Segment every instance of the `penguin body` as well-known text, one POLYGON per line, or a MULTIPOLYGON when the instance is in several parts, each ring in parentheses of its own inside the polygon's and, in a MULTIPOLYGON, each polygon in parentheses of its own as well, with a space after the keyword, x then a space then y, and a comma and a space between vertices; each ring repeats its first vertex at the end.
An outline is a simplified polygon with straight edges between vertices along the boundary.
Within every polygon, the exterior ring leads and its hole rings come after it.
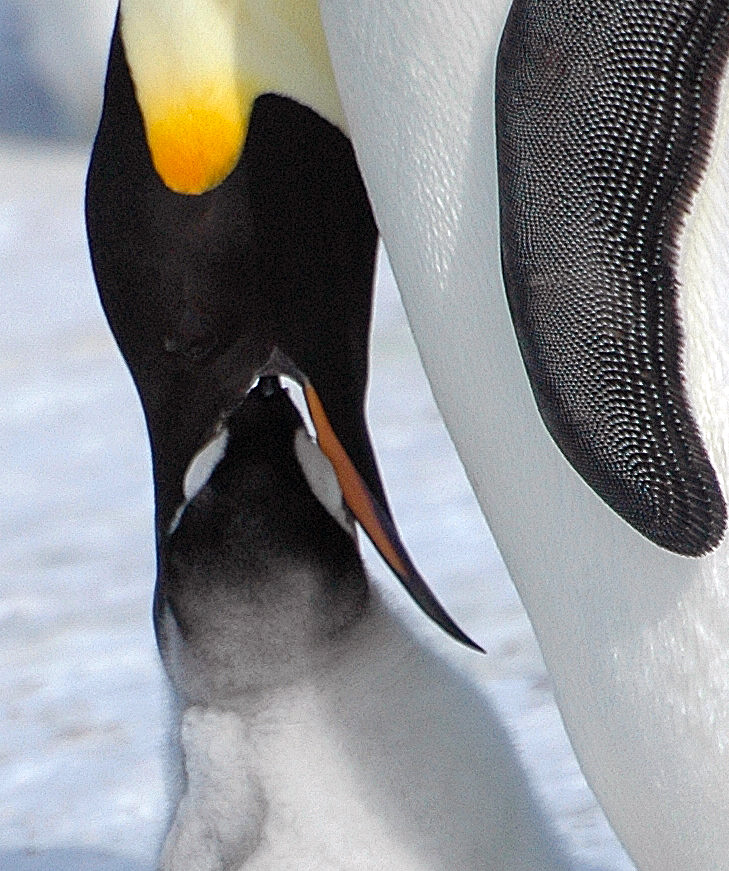
MULTIPOLYGON (((727 864, 729 833, 724 818, 729 782, 725 738, 729 717, 726 651, 729 646, 729 553, 720 522, 716 549, 692 559, 657 547, 612 511, 567 461, 545 427, 516 336, 501 271, 502 255, 495 102, 507 98, 496 86, 496 62, 511 3, 408 2, 351 4, 322 0, 322 15, 353 143, 433 392, 503 557, 535 629, 570 738, 587 780, 640 871, 712 871, 727 864)), ((531 235, 545 233, 539 209, 561 217, 576 205, 552 179, 564 177, 565 163, 553 151, 567 142, 570 160, 586 161, 587 135, 573 142, 560 125, 599 105, 595 80, 613 68, 617 86, 604 92, 603 118, 614 118, 619 106, 608 102, 611 93, 660 95, 661 113, 647 110, 648 98, 629 101, 668 166, 660 178, 687 181, 672 160, 686 142, 702 142, 682 171, 698 172, 681 202, 663 210, 647 231, 655 243, 661 219, 679 221, 674 243, 662 249, 678 287, 671 323, 684 333, 678 368, 688 407, 724 500, 728 475, 727 312, 727 124, 726 3, 624 4, 549 3, 518 3, 526 45, 511 44, 526 79, 511 93, 512 109, 536 127, 531 168, 549 190, 536 205, 534 179, 512 193, 507 207, 524 210, 523 250, 506 252, 529 270, 531 235), (590 40, 575 35, 605 26, 592 15, 624 24, 601 55, 579 55, 590 40), (562 116, 547 118, 550 128, 536 124, 546 102, 558 92, 568 101, 562 116), (637 24, 650 14, 662 20, 651 39, 636 36, 637 24), (697 56, 697 38, 711 12, 714 37, 697 56), (636 71, 629 66, 648 44, 657 53, 636 71), (544 19, 563 23, 564 33, 539 29, 544 19), (655 40, 666 25, 672 39, 655 40), (673 37, 679 32, 686 41, 677 49, 673 37), (685 110, 672 116, 675 98, 685 110), (622 51, 624 64, 608 67, 622 51)), ((583 349, 571 329, 602 324, 614 313, 608 307, 586 322, 559 295, 554 273, 532 274, 558 313, 556 335, 531 334, 532 354, 583 349)), ((608 206, 606 187, 595 173, 592 204, 578 223, 579 234, 603 227, 598 211, 608 206)), ((604 134, 625 137, 627 153, 640 165, 648 153, 627 115, 604 134)), ((546 261, 569 274, 571 261, 560 259, 575 241, 549 235, 546 261)), ((601 404, 590 416, 588 403, 578 408, 597 437, 615 410, 601 404)), ((647 197, 624 165, 618 172, 627 197, 647 197)), ((622 332, 609 329, 587 340, 608 347, 622 332)), ((522 131, 516 123, 507 133, 523 147, 522 131)), ((629 246, 638 236, 631 226, 621 236, 629 246)), ((600 159, 613 160, 617 152, 606 145, 600 159)), ((643 274, 635 264, 629 271, 631 282, 643 274)), ((579 293, 589 292, 589 269, 579 293)), ((612 220, 630 213, 617 206, 612 220)), ((620 395, 620 378, 608 384, 620 395)))

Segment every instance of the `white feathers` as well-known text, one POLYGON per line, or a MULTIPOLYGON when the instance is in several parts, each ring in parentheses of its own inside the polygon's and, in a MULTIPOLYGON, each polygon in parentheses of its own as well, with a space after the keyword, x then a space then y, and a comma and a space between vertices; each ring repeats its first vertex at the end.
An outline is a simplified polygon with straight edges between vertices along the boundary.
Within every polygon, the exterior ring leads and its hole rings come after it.
POLYGON ((229 437, 229 430, 223 425, 218 432, 194 455, 187 468, 183 482, 183 491, 185 498, 188 502, 192 500, 208 482, 213 472, 225 454, 229 437))
POLYGON ((183 479, 183 490, 184 500, 178 507, 168 528, 168 535, 172 535, 178 527, 181 518, 188 505, 198 494, 208 482, 213 472, 224 456, 228 445, 229 433, 228 428, 222 425, 216 433, 193 457, 189 463, 183 479))
POLYGON ((266 810, 265 798, 246 749, 245 722, 234 713, 194 705, 184 712, 180 729, 180 737, 185 760, 186 784, 159 862, 160 871, 177 871, 181 869, 238 869, 257 847, 266 810))
MULTIPOLYGON (((360 623, 338 639, 326 638, 318 654, 297 646, 279 684, 260 690, 229 692, 183 711, 180 735, 188 781, 162 852, 161 871, 503 871, 574 871, 576 865, 560 851, 533 798, 509 736, 486 695, 402 625, 374 590, 370 609, 360 623)), ((240 651, 246 651, 251 637, 242 627, 235 640, 240 651)), ((219 666, 228 661, 228 650, 208 659, 219 666)))
POLYGON ((351 519, 345 508, 342 492, 331 464, 314 441, 310 437, 303 427, 296 430, 294 445, 296 455, 303 473, 313 493, 328 512, 347 533, 354 536, 354 527, 351 519))

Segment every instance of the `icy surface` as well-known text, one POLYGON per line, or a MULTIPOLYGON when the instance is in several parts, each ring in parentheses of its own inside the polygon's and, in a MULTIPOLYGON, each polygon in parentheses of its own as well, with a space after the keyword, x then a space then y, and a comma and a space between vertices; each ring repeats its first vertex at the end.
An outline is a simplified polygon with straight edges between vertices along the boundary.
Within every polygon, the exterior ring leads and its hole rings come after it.
MULTIPOLYGON (((83 229, 82 196, 86 155, 55 150, 23 150, 0 145, 3 184, 0 188, 0 295, 3 317, 0 332, 0 442, 3 447, 0 523, 0 871, 150 871, 165 819, 164 755, 166 686, 156 653, 150 615, 154 565, 149 457, 143 422, 131 381, 108 332, 92 283, 83 229)), ((386 484, 403 537, 418 564, 458 621, 489 650, 485 658, 467 654, 429 627, 413 608, 412 619, 434 643, 445 646, 488 686, 512 728, 535 783, 570 844, 588 867, 626 871, 632 867, 615 841, 577 769, 554 706, 547 677, 524 613, 486 530, 432 402, 390 276, 384 274, 377 306, 370 419, 386 484)), ((370 556, 372 570, 391 584, 375 557, 370 556)))

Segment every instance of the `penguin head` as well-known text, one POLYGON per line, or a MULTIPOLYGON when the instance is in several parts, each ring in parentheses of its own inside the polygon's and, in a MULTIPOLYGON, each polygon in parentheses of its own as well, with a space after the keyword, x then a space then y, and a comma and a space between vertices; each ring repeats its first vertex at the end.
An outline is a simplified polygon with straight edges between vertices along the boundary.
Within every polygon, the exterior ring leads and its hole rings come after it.
POLYGON ((158 625, 161 650, 179 690, 193 698, 204 699, 210 690, 216 695, 287 682, 320 659, 365 611, 368 597, 367 579, 358 552, 354 529, 330 464, 312 440, 287 390, 273 377, 264 377, 249 391, 232 412, 224 417, 190 460, 184 480, 184 499, 172 520, 160 548, 160 594, 158 625), (182 643, 175 656, 168 656, 170 643, 182 643))
POLYGON ((184 499, 169 524, 168 537, 175 536, 184 515, 201 511, 211 505, 216 512, 222 509, 232 517, 245 505, 276 506, 282 515, 290 515, 290 506, 318 501, 317 514, 322 507, 351 538, 355 533, 334 470, 311 436, 288 391, 274 375, 258 378, 233 411, 224 415, 187 465, 182 484, 184 499))

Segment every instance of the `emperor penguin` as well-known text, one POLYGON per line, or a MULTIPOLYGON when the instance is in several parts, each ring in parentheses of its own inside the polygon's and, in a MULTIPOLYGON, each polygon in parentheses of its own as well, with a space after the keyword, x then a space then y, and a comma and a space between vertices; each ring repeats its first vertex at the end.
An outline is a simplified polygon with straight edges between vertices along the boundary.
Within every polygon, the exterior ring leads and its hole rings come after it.
MULTIPOLYGON (((270 234, 257 219, 270 180, 297 163, 298 146, 267 174, 272 149, 264 145, 260 164, 250 161, 262 124, 291 145, 299 120, 278 125, 262 108, 276 104, 311 123, 302 103, 350 137, 436 398, 538 636, 570 737, 586 776, 639 869, 712 871, 725 865, 729 842, 723 811, 729 793, 726 756, 729 562, 726 549, 727 405, 726 206, 728 105, 726 0, 630 4, 616 0, 456 2, 452 0, 324 0, 294 4, 122 2, 89 190, 89 232, 104 305, 140 389, 148 420, 155 464, 158 544, 184 515, 183 472, 212 422, 229 413, 275 339, 315 382, 362 477, 385 506, 360 409, 366 363, 352 357, 347 371, 361 377, 355 395, 332 380, 329 336, 313 352, 298 333, 299 313, 249 353, 269 322, 266 290, 249 310, 229 287, 254 286, 276 255, 250 269, 249 251, 312 251, 289 243, 290 196, 305 173, 284 176, 280 200, 266 212, 280 231, 270 234), (218 293, 200 292, 200 278, 212 262, 224 277, 218 293), (225 193, 238 177, 253 208, 225 193), (239 246, 255 229, 270 246, 239 246), (219 232, 225 209, 240 235, 219 232), (175 196, 200 200, 191 210, 172 205, 175 196)), ((370 299, 344 282, 348 322, 361 325, 353 344, 361 350, 369 314, 350 315, 356 300, 370 299)), ((371 266, 376 234, 368 205, 363 206, 359 253, 371 266)), ((305 190, 328 191, 317 203, 332 205, 341 186, 318 179, 305 190)), ((298 310, 316 314, 303 333, 315 336, 322 309, 306 300, 298 310)), ((331 208, 323 235, 348 225, 331 208)), ((320 259, 312 271, 329 274, 320 259)))
POLYGON ((161 654, 179 702, 179 739, 185 768, 180 794, 159 861, 160 871, 277 871, 283 869, 422 871, 426 869, 512 869, 516 871, 577 871, 535 801, 507 731, 485 695, 419 637, 365 574, 355 537, 352 489, 331 446, 328 421, 309 379, 302 377, 317 436, 313 439, 281 379, 294 371, 276 351, 237 406, 221 419, 189 464, 187 498, 161 546, 162 573, 157 626, 161 654))
POLYGON ((477 648, 445 612, 409 558, 392 522, 363 418, 376 230, 329 71, 315 62, 325 44, 315 5, 225 3, 157 4, 122 2, 112 42, 102 114, 87 181, 86 215, 92 262, 104 310, 142 400, 152 449, 157 557, 154 617, 158 643, 176 702, 174 733, 181 753, 181 775, 159 871, 235 871, 253 869, 512 869, 516 871, 573 871, 574 865, 542 817, 506 731, 484 696, 410 631, 365 576, 353 532, 358 521, 420 608, 456 640, 477 648), (287 379, 302 391, 311 435, 281 382, 287 379))
POLYGON ((434 395, 537 635, 569 737, 588 781, 639 871, 709 871, 729 867, 729 753, 729 546, 725 529, 729 475, 729 171, 728 0, 678 0, 632 3, 615 0, 391 0, 321 0, 322 19, 353 145, 434 395))

